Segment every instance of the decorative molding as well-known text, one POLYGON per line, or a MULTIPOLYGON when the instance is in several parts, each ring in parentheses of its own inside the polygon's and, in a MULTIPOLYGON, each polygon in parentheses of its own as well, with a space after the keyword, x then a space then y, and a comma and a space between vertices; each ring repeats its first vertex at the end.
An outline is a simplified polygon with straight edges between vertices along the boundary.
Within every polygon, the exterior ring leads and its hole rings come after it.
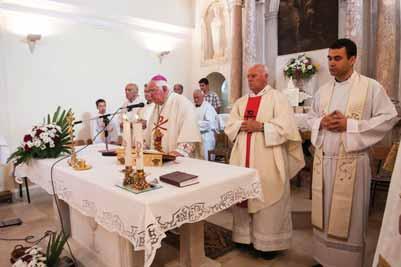
POLYGON ((278 11, 271 11, 273 12, 266 13, 265 16, 265 21, 276 20, 278 19, 278 11))
POLYGON ((279 10, 280 0, 270 0, 269 8, 268 11, 271 12, 278 12, 279 10))
POLYGON ((97 16, 88 12, 82 11, 82 8, 75 8, 71 7, 65 9, 54 7, 50 9, 45 7, 30 6, 21 4, 4 3, 0 3, 0 12, 27 13, 46 16, 59 19, 80 23, 89 24, 101 28, 109 28, 114 29, 116 28, 129 30, 150 31, 157 33, 172 35, 178 37, 184 37, 191 36, 194 29, 189 27, 180 26, 136 17, 128 16, 115 16, 117 17, 109 16, 97 16))

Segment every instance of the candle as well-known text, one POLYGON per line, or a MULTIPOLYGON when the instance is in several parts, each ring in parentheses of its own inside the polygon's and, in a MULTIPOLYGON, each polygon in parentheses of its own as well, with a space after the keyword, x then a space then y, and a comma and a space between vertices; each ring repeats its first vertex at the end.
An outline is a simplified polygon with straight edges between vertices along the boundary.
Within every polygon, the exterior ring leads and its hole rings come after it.
POLYGON ((130 167, 132 167, 132 150, 131 131, 130 122, 127 117, 125 113, 123 116, 123 136, 125 143, 125 166, 130 167))
POLYGON ((133 131, 134 139, 136 150, 136 170, 142 170, 144 169, 143 146, 143 135, 142 122, 139 120, 135 120, 133 124, 133 131))

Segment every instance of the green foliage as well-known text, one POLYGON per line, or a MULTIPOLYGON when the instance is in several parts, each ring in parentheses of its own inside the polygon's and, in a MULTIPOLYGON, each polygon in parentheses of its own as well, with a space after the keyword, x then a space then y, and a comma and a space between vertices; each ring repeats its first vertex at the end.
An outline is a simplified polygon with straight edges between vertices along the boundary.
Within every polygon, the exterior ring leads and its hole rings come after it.
POLYGON ((54 233, 50 236, 46 252, 46 263, 47 267, 55 267, 59 266, 60 256, 63 250, 65 243, 67 242, 68 236, 64 235, 63 232, 59 232, 61 233, 54 233))

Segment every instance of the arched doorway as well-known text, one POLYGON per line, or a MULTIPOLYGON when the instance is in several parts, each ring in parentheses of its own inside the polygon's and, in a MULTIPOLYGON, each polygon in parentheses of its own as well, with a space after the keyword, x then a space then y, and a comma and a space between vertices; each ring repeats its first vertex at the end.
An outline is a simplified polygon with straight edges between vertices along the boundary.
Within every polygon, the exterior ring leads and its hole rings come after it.
POLYGON ((228 90, 227 81, 225 77, 221 73, 217 72, 213 72, 206 76, 207 80, 208 78, 210 90, 216 92, 218 95, 222 103, 222 106, 220 110, 220 113, 226 113, 227 111, 229 93, 228 90))

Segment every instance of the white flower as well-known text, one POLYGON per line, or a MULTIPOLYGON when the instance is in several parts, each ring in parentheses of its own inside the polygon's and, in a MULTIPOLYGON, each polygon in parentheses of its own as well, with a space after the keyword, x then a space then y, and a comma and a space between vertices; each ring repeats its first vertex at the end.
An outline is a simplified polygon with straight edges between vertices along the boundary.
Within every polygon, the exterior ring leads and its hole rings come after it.
POLYGON ((46 145, 42 144, 40 147, 41 150, 45 150, 46 149, 46 145))
POLYGON ((310 64, 307 68, 307 69, 312 70, 313 66, 311 65, 310 64))
POLYGON ((29 141, 25 144, 30 148, 32 148, 33 144, 32 141, 29 141))
POLYGON ((21 260, 23 259, 19 259, 19 260, 15 262, 12 266, 13 267, 27 267, 27 264, 23 261, 21 260))
POLYGON ((51 147, 49 148, 54 148, 55 146, 54 142, 53 142, 52 143, 51 142, 49 146, 51 147))
POLYGON ((36 147, 40 147, 41 145, 41 141, 40 140, 35 138, 33 141, 33 145, 36 147))

